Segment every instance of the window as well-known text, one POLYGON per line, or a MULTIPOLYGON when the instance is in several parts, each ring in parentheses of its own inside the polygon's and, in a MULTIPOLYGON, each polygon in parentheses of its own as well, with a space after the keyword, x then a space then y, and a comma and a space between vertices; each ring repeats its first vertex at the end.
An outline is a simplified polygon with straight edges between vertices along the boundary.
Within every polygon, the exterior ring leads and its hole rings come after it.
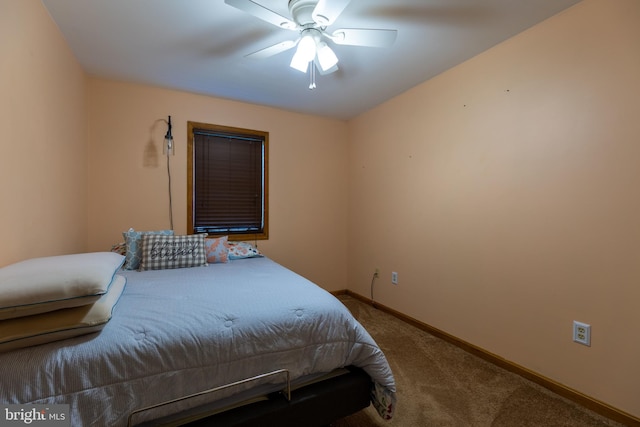
POLYGON ((258 131, 200 123, 188 122, 188 163, 187 167, 188 183, 188 233, 207 233, 211 235, 229 235, 229 240, 245 240, 268 239, 268 132, 258 131))

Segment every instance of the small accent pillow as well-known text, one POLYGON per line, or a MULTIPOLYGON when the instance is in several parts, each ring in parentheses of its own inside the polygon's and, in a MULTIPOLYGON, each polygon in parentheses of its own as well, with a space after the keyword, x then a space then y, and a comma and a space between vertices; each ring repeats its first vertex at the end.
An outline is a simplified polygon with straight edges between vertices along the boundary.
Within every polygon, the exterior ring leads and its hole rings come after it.
POLYGON ((124 242, 123 242, 112 245, 110 252, 114 252, 117 253, 123 256, 126 256, 126 243, 124 242))
POLYGON ((228 240, 228 236, 224 236, 216 238, 205 238, 205 246, 207 261, 209 263, 224 263, 228 262, 228 255, 229 249, 228 240))
POLYGON ((93 303, 106 293, 117 271, 121 267, 124 260, 124 256, 111 252, 96 252, 28 259, 0 269, 0 320, 37 314, 60 309, 74 307, 93 303))
POLYGON ((124 268, 126 270, 138 270, 139 268, 142 257, 141 252, 141 239, 143 234, 174 235, 174 230, 142 231, 136 231, 131 227, 127 232, 123 232, 123 236, 126 244, 126 256, 124 268))
POLYGON ((234 259, 248 258, 257 257, 262 257, 262 255, 257 248, 248 243, 244 242, 229 242, 229 259, 233 260, 234 259))
POLYGON ((63 309, 35 315, 0 321, 0 352, 37 345, 100 331, 111 318, 113 308, 119 299, 125 286, 126 280, 123 276, 116 276, 107 293, 92 304, 78 307, 63 309))
POLYGON ((140 270, 150 270, 182 268, 201 266, 206 266, 207 264, 204 239, 208 235, 204 234, 169 236, 153 234, 142 234, 142 260, 140 264, 140 270))

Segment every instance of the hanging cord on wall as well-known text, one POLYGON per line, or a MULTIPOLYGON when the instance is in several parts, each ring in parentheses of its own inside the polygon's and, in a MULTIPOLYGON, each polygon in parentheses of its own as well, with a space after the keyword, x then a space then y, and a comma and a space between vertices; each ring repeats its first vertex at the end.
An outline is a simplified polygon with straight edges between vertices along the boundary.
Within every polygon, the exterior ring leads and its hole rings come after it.
POLYGON ((173 225, 172 192, 171 183, 170 160, 170 156, 175 155, 175 149, 174 142, 172 134, 172 129, 171 116, 168 116, 167 127, 167 132, 164 139, 163 151, 167 158, 168 189, 169 199, 169 203, 170 225, 172 231, 174 229, 173 225))
POLYGON ((170 229, 172 230, 174 229, 173 225, 172 204, 172 191, 171 180, 170 161, 170 157, 171 156, 167 155, 167 163, 168 185, 169 203, 170 229))

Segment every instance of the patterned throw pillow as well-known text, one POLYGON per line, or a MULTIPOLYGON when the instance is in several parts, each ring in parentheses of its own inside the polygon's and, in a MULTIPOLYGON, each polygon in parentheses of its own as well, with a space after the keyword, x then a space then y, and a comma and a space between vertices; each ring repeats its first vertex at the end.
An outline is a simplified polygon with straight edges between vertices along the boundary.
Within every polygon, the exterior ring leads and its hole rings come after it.
POLYGON ((112 245, 110 252, 114 252, 123 256, 126 256, 126 243, 124 242, 120 242, 122 243, 119 243, 112 245))
POLYGON ((153 234, 143 234, 141 245, 142 259, 140 263, 140 270, 153 270, 194 267, 207 265, 205 246, 204 241, 207 234, 184 235, 172 236, 153 234))
POLYGON ((123 236, 125 240, 126 249, 124 270, 138 270, 140 265, 141 257, 141 239, 143 234, 168 235, 174 235, 174 230, 144 231, 136 231, 131 227, 127 232, 123 232, 123 236))
POLYGON ((207 261, 209 263, 225 263, 229 261, 228 254, 229 250, 228 241, 228 236, 224 236, 216 238, 205 238, 205 246, 207 261))
POLYGON ((228 255, 230 260, 236 259, 258 257, 262 257, 262 255, 257 248, 248 243, 244 242, 229 242, 229 253, 228 255))

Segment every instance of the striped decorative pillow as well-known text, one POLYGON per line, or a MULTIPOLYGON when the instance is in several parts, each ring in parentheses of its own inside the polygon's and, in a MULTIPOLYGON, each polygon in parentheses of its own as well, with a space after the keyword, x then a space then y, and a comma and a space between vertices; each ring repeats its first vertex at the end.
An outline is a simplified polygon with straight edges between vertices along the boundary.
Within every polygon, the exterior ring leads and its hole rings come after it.
POLYGON ((207 265, 205 246, 205 240, 206 234, 185 235, 171 236, 152 234, 142 234, 141 246, 142 258, 140 265, 140 270, 153 270, 194 267, 207 265))

